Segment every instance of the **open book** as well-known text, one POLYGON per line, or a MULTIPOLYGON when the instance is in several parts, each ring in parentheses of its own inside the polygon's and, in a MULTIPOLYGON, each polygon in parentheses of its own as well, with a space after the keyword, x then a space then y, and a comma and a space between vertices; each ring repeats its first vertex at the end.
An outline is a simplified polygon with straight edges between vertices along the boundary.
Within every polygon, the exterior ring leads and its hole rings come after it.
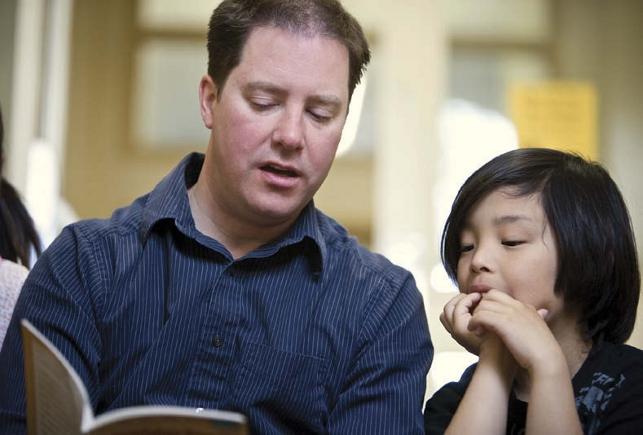
POLYGON ((40 435, 49 434, 173 434, 248 435, 249 431, 245 417, 238 413, 216 410, 207 410, 168 406, 138 406, 113 410, 95 417, 89 400, 87 391, 77 373, 56 347, 27 320, 22 320, 22 329, 24 353, 27 406, 27 423, 28 433, 40 435))

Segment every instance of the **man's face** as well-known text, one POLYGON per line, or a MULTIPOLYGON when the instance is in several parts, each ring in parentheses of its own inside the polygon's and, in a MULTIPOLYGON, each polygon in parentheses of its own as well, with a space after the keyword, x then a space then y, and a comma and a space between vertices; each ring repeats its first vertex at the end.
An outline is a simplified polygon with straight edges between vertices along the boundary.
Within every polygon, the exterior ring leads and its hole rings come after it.
POLYGON ((210 193, 218 208, 230 217, 261 226, 282 224, 294 220, 316 192, 328 173, 340 139, 347 112, 349 63, 347 49, 339 41, 323 36, 304 36, 274 27, 258 27, 251 32, 243 50, 240 64, 231 71, 223 88, 219 90, 207 75, 201 82, 201 109, 205 124, 211 131, 206 168, 210 193))

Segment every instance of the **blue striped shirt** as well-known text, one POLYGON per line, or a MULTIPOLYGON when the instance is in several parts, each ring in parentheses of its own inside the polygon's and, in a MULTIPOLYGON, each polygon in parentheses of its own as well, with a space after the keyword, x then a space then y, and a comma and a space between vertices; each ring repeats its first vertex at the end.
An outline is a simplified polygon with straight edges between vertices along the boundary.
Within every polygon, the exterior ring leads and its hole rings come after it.
POLYGON ((71 362, 86 385, 96 412, 139 404, 154 404, 234 410, 246 414, 254 433, 289 433, 400 434, 423 433, 422 405, 426 376, 433 352, 421 296, 410 273, 359 246, 342 227, 309 204, 285 236, 235 261, 223 245, 197 231, 189 207, 187 188, 196 182, 204 156, 192 153, 151 192, 125 208, 117 210, 109 220, 87 220, 67 227, 37 262, 27 280, 15 310, 0 358, 0 428, 19 433, 24 430, 23 369, 18 319, 27 318, 47 336, 71 362))

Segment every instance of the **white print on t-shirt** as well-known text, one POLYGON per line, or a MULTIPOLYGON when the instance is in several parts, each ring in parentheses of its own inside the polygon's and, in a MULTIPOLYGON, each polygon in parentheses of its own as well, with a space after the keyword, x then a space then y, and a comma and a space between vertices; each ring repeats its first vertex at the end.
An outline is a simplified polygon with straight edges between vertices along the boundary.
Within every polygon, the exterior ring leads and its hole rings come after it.
POLYGON ((625 376, 621 374, 618 380, 607 375, 601 372, 595 372, 592 377, 592 382, 590 386, 584 387, 579 390, 579 394, 576 398, 576 406, 587 435, 592 435, 596 434, 600 425, 599 411, 603 411, 607 408, 608 404, 616 389, 620 388, 625 380, 625 376))

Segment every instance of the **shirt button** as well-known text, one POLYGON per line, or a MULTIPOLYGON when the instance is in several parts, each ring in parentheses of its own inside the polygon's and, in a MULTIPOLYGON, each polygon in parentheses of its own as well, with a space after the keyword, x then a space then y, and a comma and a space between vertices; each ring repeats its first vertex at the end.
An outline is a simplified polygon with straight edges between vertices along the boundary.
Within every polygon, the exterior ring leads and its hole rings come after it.
POLYGON ((212 343, 214 347, 219 348, 223 346, 224 345, 224 341, 223 340, 220 336, 216 335, 215 335, 212 340, 212 343))

